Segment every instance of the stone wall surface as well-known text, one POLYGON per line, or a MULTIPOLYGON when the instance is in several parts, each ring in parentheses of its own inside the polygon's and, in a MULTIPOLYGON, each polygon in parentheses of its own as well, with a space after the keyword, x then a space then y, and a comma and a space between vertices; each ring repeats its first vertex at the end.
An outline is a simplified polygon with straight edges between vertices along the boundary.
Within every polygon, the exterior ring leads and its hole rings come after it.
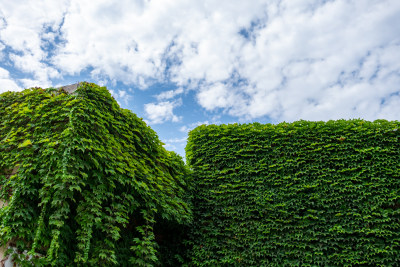
POLYGON ((69 93, 70 94, 74 93, 77 89, 79 87, 80 83, 75 83, 77 84, 68 85, 60 87, 61 88, 65 91, 69 93))
MULTIPOLYGON (((3 246, 0 246, 0 267, 12 267, 13 265, 13 264, 10 258, 5 259, 4 255, 6 250, 7 250, 7 245, 3 246)), ((19 168, 19 166, 15 166, 12 170, 10 174, 7 174, 10 176, 15 175, 17 172, 19 168)), ((8 204, 8 203, 1 199, 0 200, 0 208, 8 204)))
MULTIPOLYGON (((4 254, 6 249, 5 247, 1 247, 0 245, 0 267, 1 267, 3 266, 2 261, 4 257, 4 254)), ((0 206, 1 208, 4 204, 4 203, 1 199, 0 201, 0 206)))

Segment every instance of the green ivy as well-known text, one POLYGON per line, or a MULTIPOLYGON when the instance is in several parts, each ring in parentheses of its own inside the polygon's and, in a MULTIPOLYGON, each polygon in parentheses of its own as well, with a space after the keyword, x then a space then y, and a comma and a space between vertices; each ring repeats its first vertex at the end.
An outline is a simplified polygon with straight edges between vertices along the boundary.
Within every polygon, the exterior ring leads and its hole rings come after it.
MULTIPOLYGON (((71 95, 61 89, 49 89, 33 88, 18 92, 7 92, 0 95, 0 198, 9 204, 0 208, 0 246, 10 242, 21 252, 26 251, 33 257, 30 261, 39 265, 69 266, 74 265, 108 266, 117 265, 153 266, 162 264, 165 258, 160 252, 182 257, 177 250, 172 251, 165 247, 166 241, 157 243, 159 225, 169 224, 176 228, 182 228, 190 222, 192 217, 188 199, 188 172, 181 157, 164 149, 155 132, 133 113, 119 107, 106 88, 85 82, 71 95)), ((17 262, 26 263, 25 254, 13 255, 17 262)))
POLYGON ((190 132, 186 150, 188 162, 193 171, 193 185, 194 189, 193 210, 194 221, 190 241, 192 247, 190 254, 192 264, 198 266, 399 266, 400 256, 400 122, 380 120, 372 122, 361 120, 339 120, 324 122, 299 121, 294 123, 266 124, 243 124, 199 126, 190 132))

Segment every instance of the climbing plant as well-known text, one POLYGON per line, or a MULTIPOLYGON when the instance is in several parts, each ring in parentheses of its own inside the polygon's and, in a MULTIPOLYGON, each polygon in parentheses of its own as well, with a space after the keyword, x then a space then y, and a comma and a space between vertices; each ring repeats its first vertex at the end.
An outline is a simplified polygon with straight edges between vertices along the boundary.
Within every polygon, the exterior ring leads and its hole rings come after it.
POLYGON ((186 152, 188 163, 193 171, 193 224, 190 242, 192 246, 190 253, 191 264, 197 266, 399 266, 400 256, 400 122, 380 120, 370 122, 362 120, 340 120, 324 122, 299 121, 294 123, 266 124, 240 124, 199 126, 190 132, 186 152))
POLYGON ((165 233, 169 230, 157 225, 170 225, 175 229, 182 228, 191 221, 191 210, 187 200, 188 177, 186 168, 180 156, 164 149, 155 132, 133 113, 120 107, 107 90, 94 84, 83 82, 74 93, 70 94, 61 89, 50 89, 33 88, 18 92, 7 92, 0 95, 0 198, 8 204, 0 208, 0 246, 9 242, 19 250, 13 256, 17 263, 31 262, 41 265, 70 266, 75 265, 108 266, 150 266, 163 264, 166 255, 183 260, 178 250, 171 251, 163 233, 157 233, 157 229, 165 233))

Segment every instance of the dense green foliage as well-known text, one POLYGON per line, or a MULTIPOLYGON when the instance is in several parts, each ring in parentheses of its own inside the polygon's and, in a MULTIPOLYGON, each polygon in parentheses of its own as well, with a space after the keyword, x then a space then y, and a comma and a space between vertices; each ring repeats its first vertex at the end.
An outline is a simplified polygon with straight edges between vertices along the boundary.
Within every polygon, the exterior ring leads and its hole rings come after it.
MULTIPOLYGON (((8 206, 0 208, 0 246, 11 240, 20 252, 27 251, 39 265, 71 266, 75 265, 108 266, 152 266, 164 263, 171 264, 182 258, 171 249, 169 242, 175 242, 180 235, 180 229, 191 220, 190 208, 187 202, 187 171, 181 157, 164 149, 155 132, 139 118, 127 110, 121 109, 106 89, 90 83, 81 83, 77 91, 71 95, 60 89, 28 89, 22 92, 8 92, 0 95, 0 199, 7 200, 8 206), (168 235, 170 229, 175 229, 175 236, 168 235)), ((24 261, 24 254, 15 261, 24 261)))
POLYGON ((381 120, 373 122, 358 120, 324 122, 311 122, 301 121, 274 125, 248 124, 242 125, 200 126, 190 132, 187 147, 187 160, 193 171, 194 194, 193 207, 194 223, 191 242, 193 246, 191 257, 194 265, 199 266, 347 266, 351 265, 378 266, 398 266, 400 259, 400 123, 381 120))
MULTIPOLYGON (((92 266, 183 266, 344 266, 349 265, 394 266, 400 262, 400 123, 383 121, 368 122, 363 120, 283 123, 277 125, 245 124, 199 126, 190 132, 187 148, 187 159, 192 171, 191 175, 179 156, 164 149, 155 132, 130 111, 121 109, 106 89, 93 84, 83 83, 74 94, 69 94, 61 89, 47 89, 35 88, 19 92, 8 92, 0 95, 0 198, 9 204, 0 208, 0 246, 10 241, 21 252, 26 251, 37 265, 73 266, 77 265, 92 266), (187 242, 191 246, 187 254, 183 251, 187 242)), ((13 255, 17 262, 26 263, 25 254, 13 255)))

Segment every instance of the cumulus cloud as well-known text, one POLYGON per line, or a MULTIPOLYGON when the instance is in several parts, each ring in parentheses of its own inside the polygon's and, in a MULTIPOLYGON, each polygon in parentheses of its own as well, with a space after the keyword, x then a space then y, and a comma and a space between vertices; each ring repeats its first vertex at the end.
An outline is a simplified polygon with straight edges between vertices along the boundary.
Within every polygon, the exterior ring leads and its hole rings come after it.
POLYGON ((187 137, 182 137, 184 138, 178 138, 168 139, 164 141, 167 143, 185 143, 187 141, 187 137))
MULTIPOLYGON (((127 3, 122 2, 109 11, 107 4, 100 4, 97 9, 87 10, 85 2, 73 3, 74 8, 67 16, 63 30, 68 41, 54 60, 74 72, 89 65, 110 76, 139 84, 139 79, 164 81, 168 78, 182 87, 194 82, 198 103, 207 110, 221 109, 235 116, 249 118, 267 116, 277 120, 346 118, 359 116, 374 119, 382 115, 381 99, 400 89, 396 86, 387 87, 386 81, 390 77, 382 77, 374 73, 398 68, 395 62, 379 63, 385 51, 399 50, 399 28, 400 22, 398 14, 400 7, 395 1, 374 1, 354 2, 337 0, 333 1, 276 1, 234 4, 230 0, 213 4, 209 2, 190 4, 182 1, 166 2, 133 2, 131 8, 136 14, 128 17, 122 6, 127 3), (83 11, 88 22, 83 28, 74 15, 80 17, 83 11), (365 101, 375 108, 368 111, 361 106, 365 101), (83 45, 84 36, 90 36, 89 45, 83 45), (70 58, 81 54, 81 59, 74 61, 70 58), (131 38, 120 38, 130 33, 131 38)), ((159 96, 160 101, 175 97, 179 92, 169 91, 159 96)), ((399 74, 391 71, 391 79, 398 80, 399 74)), ((168 105, 158 104, 164 108, 168 105)))
POLYGON ((183 148, 185 145, 187 141, 187 137, 182 137, 184 138, 178 138, 168 139, 163 141, 164 145, 165 148, 167 149, 174 150, 178 150, 178 147, 183 148))
POLYGON ((0 78, 0 93, 2 93, 8 91, 20 91, 21 89, 13 80, 9 79, 0 78))
MULTIPOLYGON (((17 1, 3 1, 0 10, 0 40, 5 46, 9 48, 8 58, 16 69, 32 75, 30 79, 35 81, 35 86, 39 86, 46 87, 52 84, 51 79, 60 77, 58 70, 49 64, 51 49, 46 49, 44 45, 49 39, 50 32, 57 32, 62 22, 63 14, 66 10, 68 1, 17 1)), ((27 82, 23 80, 20 82, 24 84, 27 82)))
POLYGON ((126 105, 128 105, 129 102, 132 98, 133 97, 132 92, 133 90, 129 88, 128 90, 117 90, 109 89, 110 92, 113 97, 116 98, 117 101, 119 105, 121 105, 120 101, 121 101, 126 105))
POLYGON ((3 50, 5 49, 5 45, 4 44, 0 42, 0 60, 3 60, 4 56, 3 50))
POLYGON ((182 94, 184 91, 185 90, 181 87, 175 90, 171 90, 165 91, 161 93, 156 96, 157 100, 159 100, 159 101, 171 99, 178 95, 182 94))
POLYGON ((268 117, 274 121, 304 119, 319 120, 360 117, 367 119, 385 118, 398 119, 398 96, 400 80, 400 2, 396 0, 367 1, 325 0, 194 1, 128 0, 117 1, 101 0, 95 2, 87 0, 53 1, 15 1, 3 2, 0 11, 0 40, 10 51, 7 56, 15 68, 33 76, 19 82, 27 85, 29 80, 45 84, 64 75, 78 75, 84 71, 89 71, 93 79, 113 82, 118 81, 144 89, 155 83, 175 83, 178 89, 161 93, 157 97, 158 103, 145 104, 145 110, 152 122, 178 121, 179 117, 172 110, 179 104, 172 100, 187 90, 193 90, 199 105, 208 111, 218 110, 240 118, 249 119, 268 117))
POLYGON ((162 102, 156 103, 151 103, 145 104, 144 109, 147 116, 150 120, 150 123, 155 124, 161 123, 167 121, 177 122, 181 120, 181 117, 175 115, 173 111, 175 107, 179 106, 181 105, 181 101, 166 101, 162 102))
POLYGON ((172 144, 167 143, 163 145, 164 148, 168 150, 175 150, 178 148, 176 146, 172 144))
POLYGON ((198 126, 202 125, 206 125, 210 124, 209 121, 201 121, 203 122, 199 122, 191 123, 192 124, 182 126, 179 130, 182 132, 187 133, 198 126))
POLYGON ((20 91, 21 89, 10 77, 8 70, 5 69, 0 67, 0 93, 2 93, 8 91, 20 91))

